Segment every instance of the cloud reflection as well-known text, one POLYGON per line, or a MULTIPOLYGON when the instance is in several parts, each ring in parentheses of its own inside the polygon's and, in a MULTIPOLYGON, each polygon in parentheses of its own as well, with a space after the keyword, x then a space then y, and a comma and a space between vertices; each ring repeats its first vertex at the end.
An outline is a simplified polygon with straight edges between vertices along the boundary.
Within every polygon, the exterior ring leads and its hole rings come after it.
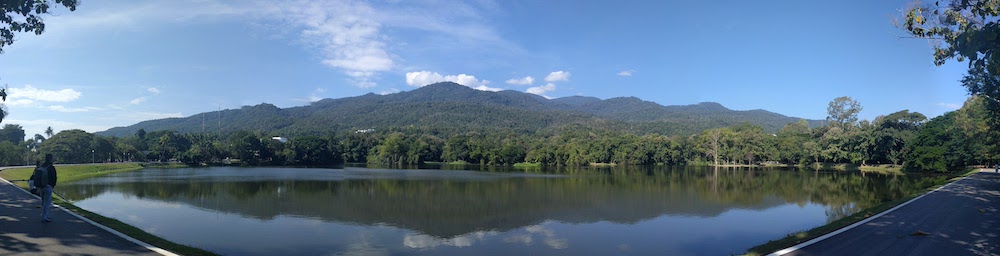
POLYGON ((463 247, 471 246, 476 242, 485 240, 488 237, 499 235, 499 232, 493 231, 477 231, 451 238, 438 238, 433 236, 422 234, 407 234, 404 238, 403 244, 407 247, 418 249, 426 249, 440 246, 463 247))
POLYGON ((347 244, 345 251, 338 253, 335 255, 354 256, 383 256, 390 255, 389 251, 385 248, 381 246, 371 244, 371 234, 359 234, 351 240, 354 240, 349 244, 347 244))
POLYGON ((515 235, 505 238, 504 241, 506 243, 519 243, 523 244, 528 245, 532 244, 534 238, 530 235, 515 235))
POLYGON ((523 228, 529 234, 519 235, 515 235, 505 238, 503 242, 510 243, 521 243, 527 245, 531 245, 535 240, 534 235, 540 235, 542 242, 551 248, 556 249, 564 249, 568 248, 569 244, 567 239, 557 238, 553 229, 545 227, 541 225, 532 225, 523 228))

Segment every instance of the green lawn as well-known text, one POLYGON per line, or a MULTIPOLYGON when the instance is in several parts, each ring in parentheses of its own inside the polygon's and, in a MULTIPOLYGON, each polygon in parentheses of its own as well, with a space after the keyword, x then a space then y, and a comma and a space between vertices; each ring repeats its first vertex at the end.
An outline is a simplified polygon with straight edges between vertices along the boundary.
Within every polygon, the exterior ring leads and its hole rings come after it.
MULTIPOLYGON (((58 182, 68 182, 115 173, 132 171, 144 168, 136 163, 130 163, 128 164, 100 164, 88 165, 56 166, 58 173, 58 182)), ((14 180, 23 180, 28 179, 31 175, 33 168, 13 168, 0 171, 0 177, 9 181, 14 180)), ((14 182, 21 187, 27 187, 27 183, 23 182, 14 182)))

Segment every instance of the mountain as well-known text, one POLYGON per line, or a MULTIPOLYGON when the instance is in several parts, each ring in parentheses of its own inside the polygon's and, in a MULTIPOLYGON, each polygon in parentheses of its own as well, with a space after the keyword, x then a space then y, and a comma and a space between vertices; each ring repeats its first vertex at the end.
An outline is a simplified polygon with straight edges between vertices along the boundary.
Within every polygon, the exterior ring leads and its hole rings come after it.
MULTIPOLYGON (((451 82, 442 82, 409 91, 386 95, 369 94, 337 99, 324 99, 305 106, 281 108, 265 103, 253 106, 202 113, 184 118, 169 118, 145 121, 126 127, 117 127, 97 133, 106 136, 127 136, 141 129, 148 131, 172 130, 184 133, 215 132, 229 133, 239 130, 257 131, 288 136, 348 132, 360 129, 402 127, 419 127, 447 133, 487 129, 509 130, 520 133, 531 133, 551 128, 580 125, 597 129, 622 130, 638 133, 654 133, 674 135, 688 135, 706 129, 729 126, 745 122, 763 126, 766 132, 775 132, 785 125, 800 119, 763 110, 733 111, 717 103, 709 102, 683 106, 666 106, 632 97, 622 97, 603 100, 597 98, 576 96, 551 99, 532 94, 514 91, 487 92, 477 90, 451 82)), ((811 125, 818 126, 823 121, 809 120, 811 125)))

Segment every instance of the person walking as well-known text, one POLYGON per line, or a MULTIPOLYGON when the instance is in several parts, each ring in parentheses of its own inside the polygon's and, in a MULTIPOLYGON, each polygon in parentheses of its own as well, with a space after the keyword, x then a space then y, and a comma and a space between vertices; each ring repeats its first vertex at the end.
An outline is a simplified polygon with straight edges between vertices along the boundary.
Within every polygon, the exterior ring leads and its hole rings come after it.
POLYGON ((52 222, 51 215, 50 217, 53 190, 57 183, 57 173, 56 169, 53 165, 53 154, 45 154, 45 162, 40 167, 36 168, 34 176, 35 176, 35 182, 34 182, 40 191, 42 200, 42 222, 52 222))

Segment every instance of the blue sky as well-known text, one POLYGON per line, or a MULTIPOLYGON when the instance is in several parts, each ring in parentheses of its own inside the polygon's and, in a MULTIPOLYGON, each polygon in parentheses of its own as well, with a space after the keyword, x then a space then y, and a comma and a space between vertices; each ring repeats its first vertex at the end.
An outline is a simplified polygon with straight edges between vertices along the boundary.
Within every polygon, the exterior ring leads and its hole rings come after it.
POLYGON ((517 90, 554 98, 578 95, 606 98, 632 96, 664 105, 683 105, 714 101, 736 110, 763 109, 791 116, 813 119, 825 119, 827 103, 839 96, 851 96, 863 105, 862 120, 906 109, 933 117, 958 108, 968 95, 959 82, 967 64, 953 61, 939 67, 932 64, 932 44, 926 40, 898 38, 905 35, 890 22, 909 1, 498 1, 225 1, 203 0, 151 1, 109 1, 87 0, 73 13, 61 7, 45 18, 46 30, 43 35, 22 34, 0 54, 0 83, 11 90, 5 105, 10 113, 3 122, 23 125, 30 137, 50 126, 55 130, 78 129, 95 132, 157 118, 176 117, 267 102, 282 107, 301 106, 320 99, 408 91, 433 82, 449 80, 482 90, 517 90))

